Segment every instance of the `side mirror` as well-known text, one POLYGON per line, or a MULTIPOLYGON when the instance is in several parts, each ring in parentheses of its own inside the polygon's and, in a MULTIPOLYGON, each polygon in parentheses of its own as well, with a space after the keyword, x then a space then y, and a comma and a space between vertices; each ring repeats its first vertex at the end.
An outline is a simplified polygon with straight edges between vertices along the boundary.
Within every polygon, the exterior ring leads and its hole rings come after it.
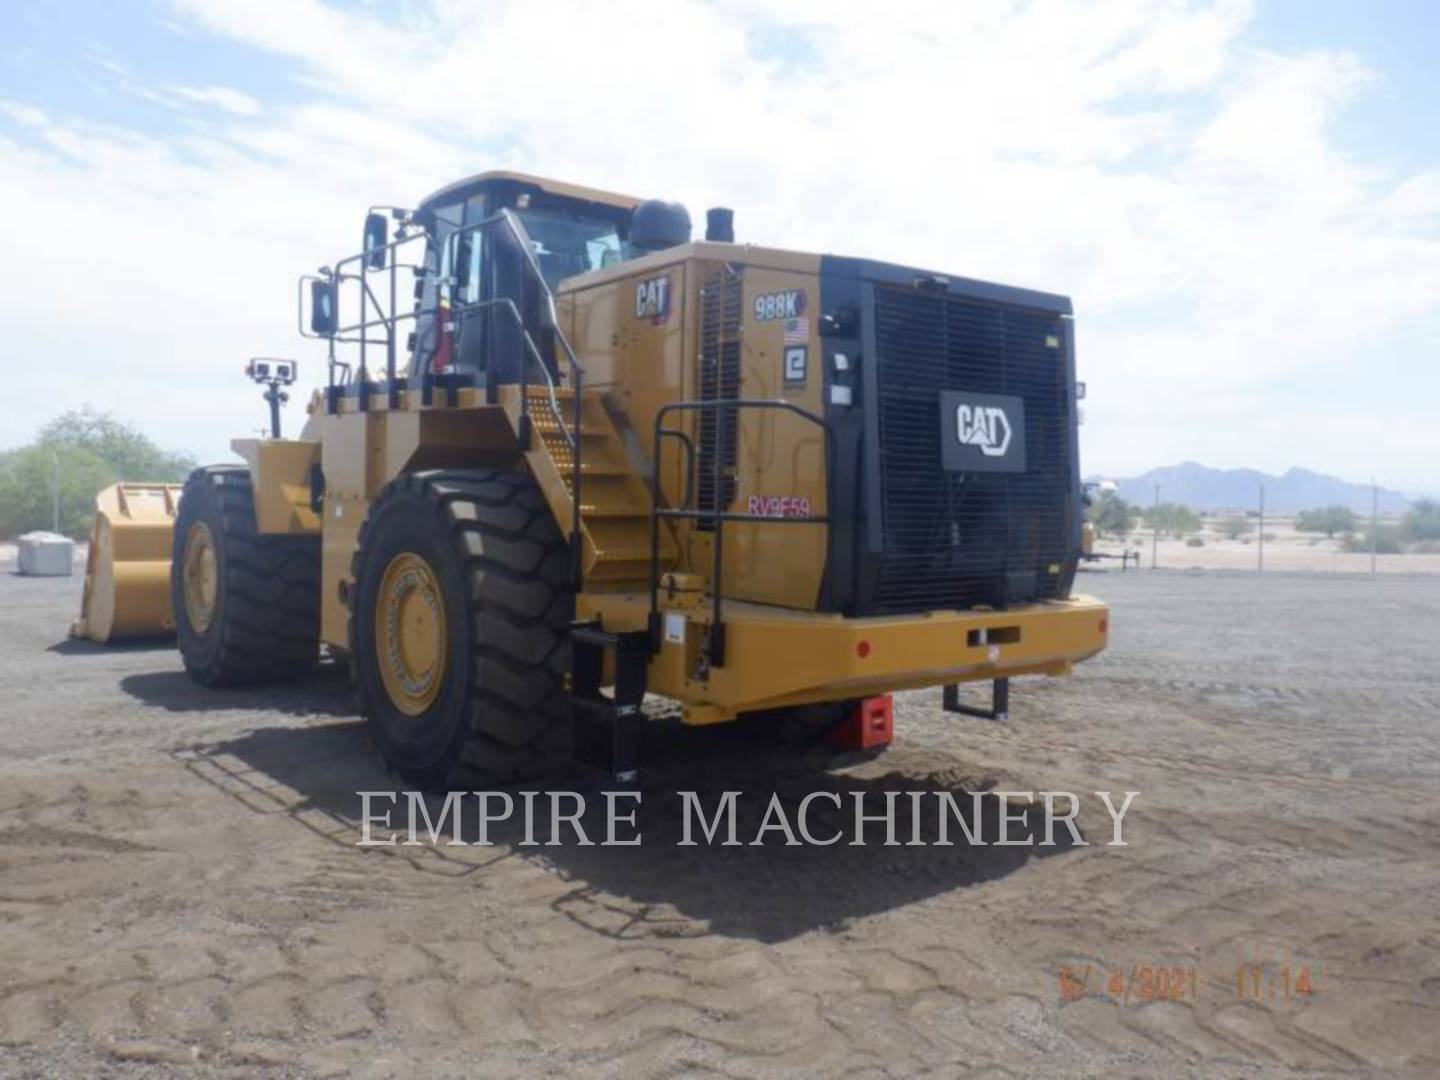
POLYGON ((387 259, 388 223, 385 215, 377 212, 370 212, 365 220, 363 250, 367 267, 371 269, 384 269, 387 259))
POLYGON ((337 329, 337 291, 335 282, 317 279, 310 282, 311 305, 310 326, 311 332, 321 337, 333 337, 337 329))

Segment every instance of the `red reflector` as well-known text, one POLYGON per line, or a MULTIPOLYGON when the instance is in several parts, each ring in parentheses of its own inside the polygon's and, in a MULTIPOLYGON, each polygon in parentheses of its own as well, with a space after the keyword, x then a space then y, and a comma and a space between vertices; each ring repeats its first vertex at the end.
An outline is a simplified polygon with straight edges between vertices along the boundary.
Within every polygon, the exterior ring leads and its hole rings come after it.
POLYGON ((856 647, 857 656, 863 659, 867 657, 871 651, 871 643, 867 640, 861 640, 856 647))
POLYGON ((1103 634, 1108 632, 1108 618, 1101 618, 1099 621, 1099 631, 1103 634))
POLYGON ((893 703, 891 695, 882 695, 859 700, 853 704, 844 721, 828 732, 826 736, 827 742, 846 749, 861 750, 889 744, 893 738, 893 703))

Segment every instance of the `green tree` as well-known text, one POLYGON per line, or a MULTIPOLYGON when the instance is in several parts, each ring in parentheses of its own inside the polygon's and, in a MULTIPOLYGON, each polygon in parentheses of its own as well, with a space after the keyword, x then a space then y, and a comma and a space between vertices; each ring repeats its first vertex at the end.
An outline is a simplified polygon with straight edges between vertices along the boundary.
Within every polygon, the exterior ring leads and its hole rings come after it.
POLYGON ((1144 511, 1144 519, 1147 527, 1179 538, 1200 528, 1200 520, 1195 511, 1181 504, 1171 503, 1163 503, 1144 511))
POLYGON ((163 450, 132 426, 107 414, 101 413, 87 405, 63 414, 42 428, 37 441, 39 445, 52 448, 72 447, 88 451, 105 463, 114 471, 116 480, 143 482, 180 482, 196 465, 190 456, 163 450))
POLYGON ((1088 509, 1087 514, 1097 533, 1102 535, 1108 533, 1122 538, 1132 530, 1137 517, 1136 509, 1112 491, 1105 491, 1098 494, 1088 509))
POLYGON ((1402 527, 1407 538, 1418 541, 1435 540, 1440 539, 1440 502, 1428 499, 1423 499, 1416 502, 1403 518, 1402 527))
POLYGON ((54 482, 58 471, 60 532, 78 539, 88 536, 97 492, 116 481, 180 482, 195 464, 188 456, 163 451, 131 426, 88 408, 64 414, 44 427, 35 443, 0 453, 0 536, 12 537, 32 530, 53 528, 54 482))
POLYGON ((1225 538, 1233 541, 1249 530, 1249 523, 1242 517, 1232 516, 1221 519, 1216 525, 1216 532, 1225 538))
POLYGON ((1295 517, 1295 527, 1298 532, 1323 532, 1331 539, 1338 533, 1349 533, 1354 531, 1356 523, 1355 514, 1348 506, 1332 505, 1321 509, 1302 511, 1295 517))

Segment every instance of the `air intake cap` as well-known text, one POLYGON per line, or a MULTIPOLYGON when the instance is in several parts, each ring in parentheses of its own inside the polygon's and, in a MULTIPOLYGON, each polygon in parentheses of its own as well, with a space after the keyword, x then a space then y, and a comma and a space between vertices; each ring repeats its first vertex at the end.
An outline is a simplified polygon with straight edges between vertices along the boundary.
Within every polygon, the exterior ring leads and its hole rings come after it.
POLYGON ((629 241, 633 248, 646 252, 660 250, 688 243, 691 239, 691 221, 687 210, 682 204, 660 200, 647 200, 637 205, 632 213, 629 241))

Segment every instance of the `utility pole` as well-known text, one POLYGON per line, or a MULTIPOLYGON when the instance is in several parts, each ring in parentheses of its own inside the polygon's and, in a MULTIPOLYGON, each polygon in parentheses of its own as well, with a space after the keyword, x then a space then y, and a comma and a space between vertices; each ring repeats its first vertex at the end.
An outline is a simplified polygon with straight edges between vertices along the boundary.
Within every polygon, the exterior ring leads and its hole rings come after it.
POLYGON ((1152 570, 1156 568, 1157 562, 1159 517, 1158 518, 1159 497, 1161 485, 1157 483, 1154 489, 1154 498, 1152 516, 1152 570))
POLYGON ((1372 476, 1372 511, 1370 533, 1370 571, 1373 577, 1377 571, 1378 511, 1378 488, 1372 476))
POLYGON ((1258 555, 1257 573, 1263 573, 1264 561, 1265 521, 1265 488, 1263 482, 1259 487, 1259 530, 1257 551, 1258 555))
POLYGON ((59 501, 60 479, 60 471, 58 455, 58 451, 52 450, 52 531, 59 535, 60 527, 59 501))

